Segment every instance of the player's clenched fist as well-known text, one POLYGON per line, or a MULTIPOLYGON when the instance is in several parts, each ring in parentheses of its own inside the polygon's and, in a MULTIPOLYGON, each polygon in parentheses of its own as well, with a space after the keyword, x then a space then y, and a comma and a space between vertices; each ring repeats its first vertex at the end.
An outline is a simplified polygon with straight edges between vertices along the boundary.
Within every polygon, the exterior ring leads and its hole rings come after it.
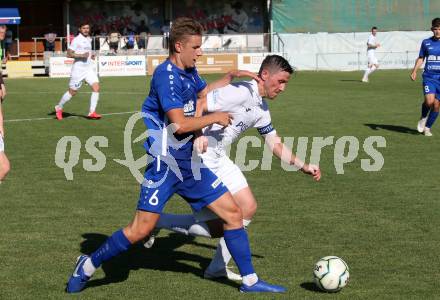
POLYGON ((232 122, 233 116, 226 112, 215 112, 217 121, 214 123, 216 123, 224 127, 225 127, 231 124, 232 122))
POLYGON ((196 137, 194 141, 194 146, 197 152, 197 153, 201 154, 206 152, 207 151, 208 143, 208 139, 206 136, 202 135, 197 137, 196 137))
POLYGON ((312 175, 314 180, 319 181, 321 177, 321 172, 319 166, 318 166, 311 164, 304 164, 302 170, 304 173, 312 175))

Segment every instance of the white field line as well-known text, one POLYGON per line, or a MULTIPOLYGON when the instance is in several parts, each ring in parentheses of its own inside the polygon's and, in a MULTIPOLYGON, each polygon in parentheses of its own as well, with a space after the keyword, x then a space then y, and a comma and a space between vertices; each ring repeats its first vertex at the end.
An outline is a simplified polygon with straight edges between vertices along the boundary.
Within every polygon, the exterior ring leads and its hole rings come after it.
MULTIPOLYGON (((19 91, 21 92, 13 91, 7 91, 8 96, 9 95, 14 95, 27 94, 25 95, 34 94, 57 94, 61 95, 65 92, 53 91, 19 91)), ((148 91, 142 92, 132 92, 126 91, 128 92, 114 91, 100 92, 102 91, 98 92, 101 94, 122 95, 143 95, 147 96, 148 95, 148 91)), ((91 94, 91 90, 90 92, 78 92, 78 94, 91 94)))
MULTIPOLYGON (((56 118, 54 117, 47 117, 45 118, 38 118, 20 119, 16 119, 4 120, 5 123, 12 122, 29 122, 36 121, 49 120, 53 120, 56 118)), ((103 116, 122 115, 129 114, 133 114, 139 112, 137 111, 131 111, 127 112, 122 112, 108 113, 100 114, 103 116)), ((71 116, 67 118, 69 119, 72 118, 83 118, 83 116, 71 116)))

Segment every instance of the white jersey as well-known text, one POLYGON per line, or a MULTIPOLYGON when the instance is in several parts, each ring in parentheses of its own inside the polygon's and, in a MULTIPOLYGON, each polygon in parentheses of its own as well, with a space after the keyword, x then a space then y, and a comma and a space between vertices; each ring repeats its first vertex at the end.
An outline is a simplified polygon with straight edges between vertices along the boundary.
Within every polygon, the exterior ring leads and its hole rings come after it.
POLYGON ((92 40, 90 37, 86 37, 81 34, 78 34, 73 40, 69 47, 69 49, 73 51, 78 54, 83 54, 88 52, 89 54, 88 58, 76 58, 74 59, 74 63, 72 68, 72 72, 73 72, 78 69, 79 70, 83 71, 85 69, 91 68, 92 66, 91 60, 92 50, 92 40))
POLYGON ((226 127, 216 124, 204 128, 203 132, 205 136, 213 137, 217 141, 216 146, 209 142, 208 152, 214 151, 217 155, 225 155, 225 148, 236 140, 242 132, 251 127, 257 128, 260 134, 264 135, 275 132, 271 122, 271 118, 267 103, 259 94, 257 82, 253 80, 233 83, 215 90, 207 94, 207 108, 209 112, 220 111, 229 112, 233 117, 232 124, 226 127))
POLYGON ((370 48, 369 45, 371 45, 375 46, 376 44, 376 36, 375 36, 372 34, 371 34, 368 39, 367 44, 367 54, 370 55, 375 55, 375 48, 370 48))

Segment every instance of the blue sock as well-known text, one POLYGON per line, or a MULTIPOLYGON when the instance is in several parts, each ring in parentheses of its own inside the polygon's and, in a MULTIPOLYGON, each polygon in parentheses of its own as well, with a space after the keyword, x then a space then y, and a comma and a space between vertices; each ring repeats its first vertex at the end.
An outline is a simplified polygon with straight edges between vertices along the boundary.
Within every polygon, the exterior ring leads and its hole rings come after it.
POLYGON ((101 247, 91 254, 91 261, 95 268, 100 267, 102 263, 119 254, 127 250, 131 245, 130 241, 126 237, 121 228, 121 230, 115 232, 107 239, 105 243, 101 245, 101 247))
POLYGON ((425 104, 425 102, 423 102, 422 105, 422 111, 421 118, 426 118, 430 110, 430 107, 425 104))
POLYGON ((439 112, 431 111, 430 113, 427 121, 425 127, 430 128, 431 128, 437 118, 439 114, 439 112))
POLYGON ((237 266, 239 270, 241 275, 244 276, 255 273, 252 263, 251 258, 251 252, 250 248, 247 234, 243 227, 239 229, 229 230, 224 230, 224 239, 228 249, 237 266))

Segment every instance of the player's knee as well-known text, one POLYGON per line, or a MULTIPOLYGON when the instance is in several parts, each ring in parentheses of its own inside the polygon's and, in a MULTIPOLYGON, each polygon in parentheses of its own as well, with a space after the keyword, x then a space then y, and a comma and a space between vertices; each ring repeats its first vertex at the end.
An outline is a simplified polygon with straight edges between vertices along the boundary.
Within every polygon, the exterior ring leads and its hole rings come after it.
POLYGON ((100 87, 98 83, 97 85, 96 83, 92 85, 92 88, 93 92, 98 93, 100 91, 100 87))
POLYGON ((425 97, 425 101, 426 105, 432 108, 435 108, 435 98, 431 96, 433 95, 431 94, 427 94, 425 97))
POLYGON ((71 96, 75 96, 77 93, 77 91, 72 89, 69 89, 69 92, 71 96))
POLYGON ((10 166, 9 161, 8 162, 7 160, 3 162, 0 167, 0 181, 4 179, 6 177, 10 170, 10 166))
POLYGON ((255 214, 257 210, 257 205, 256 201, 252 201, 248 203, 243 207, 241 208, 242 210, 243 218, 247 219, 251 219, 255 214))
POLYGON ((131 224, 123 231, 126 235, 128 240, 133 243, 137 242, 149 235, 152 229, 150 226, 142 226, 131 224))

